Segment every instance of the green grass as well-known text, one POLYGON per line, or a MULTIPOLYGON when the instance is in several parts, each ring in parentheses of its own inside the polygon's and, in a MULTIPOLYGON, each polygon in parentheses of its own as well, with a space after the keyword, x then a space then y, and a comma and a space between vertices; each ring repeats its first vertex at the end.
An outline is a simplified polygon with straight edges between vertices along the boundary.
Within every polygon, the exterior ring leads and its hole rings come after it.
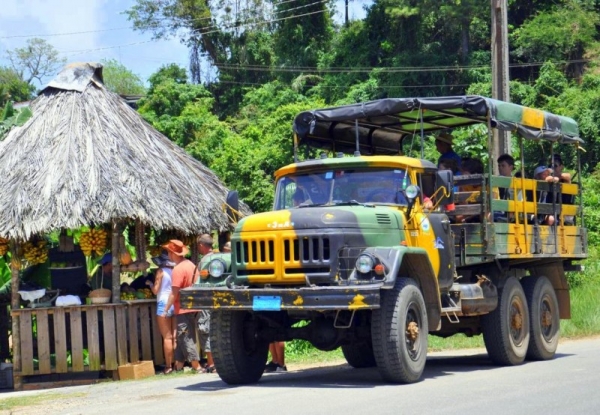
POLYGON ((72 398, 73 397, 82 397, 86 396, 86 393, 63 394, 59 393, 44 393, 44 394, 2 398, 0 396, 0 410, 11 410, 18 407, 24 407, 36 405, 46 404, 50 401, 62 400, 66 397, 72 398))

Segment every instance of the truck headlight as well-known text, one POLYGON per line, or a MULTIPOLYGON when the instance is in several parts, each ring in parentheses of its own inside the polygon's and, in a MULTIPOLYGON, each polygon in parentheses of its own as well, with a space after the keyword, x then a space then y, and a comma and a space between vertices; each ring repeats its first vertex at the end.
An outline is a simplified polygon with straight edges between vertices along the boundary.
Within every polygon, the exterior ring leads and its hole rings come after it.
POLYGON ((218 259, 214 259, 209 262, 207 269, 208 267, 208 272, 212 277, 217 278, 221 277, 224 274, 226 266, 224 262, 222 260, 218 259))
POLYGON ((365 274, 370 273, 373 268, 375 262, 372 256, 367 254, 362 254, 357 258, 356 263, 356 268, 360 273, 365 274))

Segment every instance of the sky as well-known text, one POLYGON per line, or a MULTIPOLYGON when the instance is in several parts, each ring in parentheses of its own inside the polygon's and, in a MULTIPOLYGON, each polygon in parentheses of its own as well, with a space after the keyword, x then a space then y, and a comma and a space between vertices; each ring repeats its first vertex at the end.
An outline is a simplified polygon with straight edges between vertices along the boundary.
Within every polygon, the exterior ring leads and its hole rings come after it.
MULTIPOLYGON (((136 4, 135 0, 37 0, 2 0, 0 8, 0 66, 9 66, 5 51, 25 46, 27 39, 38 37, 44 39, 58 50, 61 57, 66 58, 67 63, 84 61, 93 62, 115 59, 144 81, 163 65, 175 63, 187 68, 188 64, 188 49, 176 39, 155 41, 151 39, 151 33, 142 33, 131 29, 131 24, 123 12, 136 4)), ((363 7, 365 0, 351 0, 349 4, 349 19, 363 18, 365 14, 363 7)), ((341 22, 343 18, 344 4, 343 0, 336 0, 337 15, 334 19, 341 22)), ((43 85, 49 82, 53 76, 44 79, 43 85)))

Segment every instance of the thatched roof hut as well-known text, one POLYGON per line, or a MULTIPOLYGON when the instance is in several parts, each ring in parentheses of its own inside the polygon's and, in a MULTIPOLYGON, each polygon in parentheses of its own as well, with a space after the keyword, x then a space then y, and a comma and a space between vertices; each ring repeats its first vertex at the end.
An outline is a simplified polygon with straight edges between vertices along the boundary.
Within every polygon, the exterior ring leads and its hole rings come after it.
POLYGON ((72 229, 81 226, 136 219, 156 229, 170 229, 192 234, 213 230, 226 230, 229 224, 222 208, 228 191, 215 174, 149 125, 117 95, 107 90, 102 84, 102 65, 93 63, 69 64, 40 94, 32 103, 33 116, 24 126, 10 133, 0 147, 0 235, 17 240, 27 240, 33 235, 63 228, 72 229))

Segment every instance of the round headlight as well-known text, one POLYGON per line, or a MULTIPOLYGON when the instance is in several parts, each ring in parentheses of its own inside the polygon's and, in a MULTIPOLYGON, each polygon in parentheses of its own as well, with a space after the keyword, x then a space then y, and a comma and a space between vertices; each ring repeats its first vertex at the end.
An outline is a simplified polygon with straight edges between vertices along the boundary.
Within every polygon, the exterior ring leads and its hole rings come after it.
POLYGON ((356 263, 356 269, 361 273, 365 274, 371 271, 373 267, 374 263, 374 262, 373 258, 369 255, 363 254, 357 258, 356 263))
POLYGON ((208 271, 210 275, 211 276, 217 278, 221 276, 222 276, 225 271, 225 265, 223 261, 219 259, 214 259, 208 263, 208 271))
POLYGON ((406 197, 409 199, 415 199, 419 194, 419 187, 415 185, 409 185, 405 190, 406 197))

